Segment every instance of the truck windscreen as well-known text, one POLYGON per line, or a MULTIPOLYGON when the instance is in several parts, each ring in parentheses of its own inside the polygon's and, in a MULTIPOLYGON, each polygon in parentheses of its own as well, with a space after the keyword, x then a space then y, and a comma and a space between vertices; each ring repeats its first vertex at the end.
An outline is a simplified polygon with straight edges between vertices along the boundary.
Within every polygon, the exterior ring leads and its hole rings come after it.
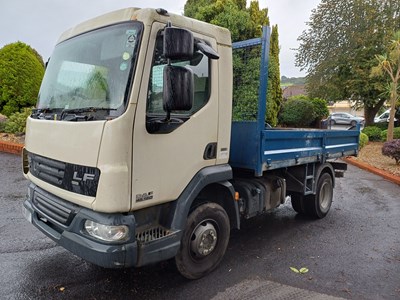
POLYGON ((124 112, 134 71, 142 29, 142 24, 138 22, 127 22, 105 27, 85 33, 67 40, 57 45, 49 62, 46 71, 39 93, 36 112, 33 117, 49 119, 58 119, 74 121, 79 120, 96 120, 118 116, 124 112), (91 112, 91 118, 78 118, 79 114, 84 115, 91 112), (52 116, 47 116, 50 112, 52 116), (72 113, 75 117, 71 118, 72 113))

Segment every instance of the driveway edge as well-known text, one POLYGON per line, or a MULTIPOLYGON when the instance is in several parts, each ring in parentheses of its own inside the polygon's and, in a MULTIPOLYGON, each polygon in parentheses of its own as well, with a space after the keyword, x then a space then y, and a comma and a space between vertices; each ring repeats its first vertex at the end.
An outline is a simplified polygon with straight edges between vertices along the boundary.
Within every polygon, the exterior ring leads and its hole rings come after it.
POLYGON ((22 152, 24 146, 23 144, 11 143, 13 142, 0 141, 0 152, 4 152, 13 154, 20 155, 22 152))
POLYGON ((341 159, 348 163, 357 167, 375 174, 380 176, 396 184, 400 185, 400 177, 379 169, 367 164, 358 161, 351 157, 345 157, 341 159))

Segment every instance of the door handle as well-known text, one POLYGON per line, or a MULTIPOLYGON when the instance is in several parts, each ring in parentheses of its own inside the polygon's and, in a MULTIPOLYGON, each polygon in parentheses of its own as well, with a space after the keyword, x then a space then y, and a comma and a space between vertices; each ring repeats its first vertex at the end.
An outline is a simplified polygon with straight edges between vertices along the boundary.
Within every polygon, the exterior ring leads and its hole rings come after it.
POLYGON ((205 148, 203 156, 204 160, 208 160, 217 158, 216 157, 217 151, 217 143, 209 143, 205 148))

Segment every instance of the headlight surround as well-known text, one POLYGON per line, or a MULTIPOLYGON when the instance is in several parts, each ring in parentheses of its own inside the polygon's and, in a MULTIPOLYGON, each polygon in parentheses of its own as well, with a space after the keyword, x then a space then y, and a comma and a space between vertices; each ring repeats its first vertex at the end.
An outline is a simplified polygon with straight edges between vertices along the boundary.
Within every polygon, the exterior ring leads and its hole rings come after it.
POLYGON ((128 239, 129 235, 129 227, 125 225, 106 225, 95 222, 91 220, 86 220, 84 224, 84 228, 89 235, 97 239, 108 242, 118 242, 123 241, 128 239))

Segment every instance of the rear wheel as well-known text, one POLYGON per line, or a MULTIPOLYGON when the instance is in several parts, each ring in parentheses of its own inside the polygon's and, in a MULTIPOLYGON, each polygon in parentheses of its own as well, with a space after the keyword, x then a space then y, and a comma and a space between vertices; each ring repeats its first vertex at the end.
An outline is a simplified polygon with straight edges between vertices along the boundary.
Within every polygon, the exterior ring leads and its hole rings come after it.
POLYGON ((318 180, 316 194, 314 195, 309 195, 305 196, 304 201, 304 205, 306 214, 314 218, 322 218, 326 216, 330 209, 332 203, 333 197, 333 181, 331 176, 327 173, 323 173, 318 180))
POLYGON ((352 126, 356 126, 357 122, 353 120, 353 122, 352 120, 350 125, 352 126))
POLYGON ((336 121, 332 119, 330 121, 330 125, 335 125, 336 123, 336 121))
POLYGON ((230 224, 228 216, 224 209, 219 205, 215 203, 207 203, 198 207, 189 215, 181 242, 180 248, 175 258, 177 269, 183 276, 189 279, 196 279, 200 278, 214 270, 218 265, 222 259, 226 251, 229 240, 230 230, 230 224))
POLYGON ((298 193, 292 193, 291 196, 291 201, 292 207, 297 213, 301 214, 305 214, 304 200, 304 196, 302 194, 298 193))

